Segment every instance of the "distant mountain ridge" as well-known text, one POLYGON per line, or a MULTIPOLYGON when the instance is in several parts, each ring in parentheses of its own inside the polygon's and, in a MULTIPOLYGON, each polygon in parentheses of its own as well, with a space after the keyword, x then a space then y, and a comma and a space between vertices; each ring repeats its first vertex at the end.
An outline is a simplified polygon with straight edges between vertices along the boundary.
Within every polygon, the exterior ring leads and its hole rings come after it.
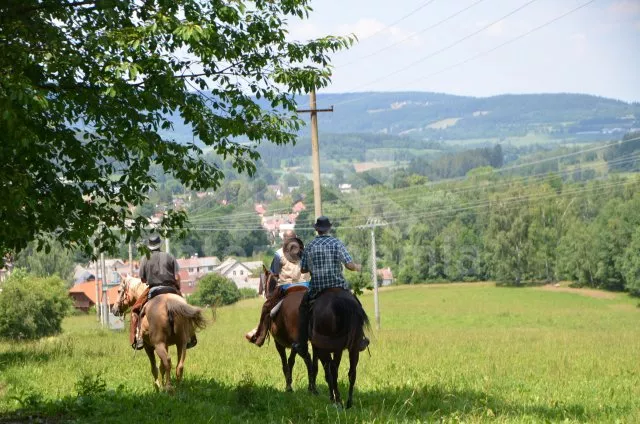
MULTIPOLYGON (((565 93, 553 94, 508 94, 489 97, 472 97, 430 92, 366 92, 360 93, 318 94, 317 105, 321 109, 334 105, 334 113, 319 113, 319 132, 327 134, 379 133, 442 141, 487 138, 521 137, 531 133, 544 134, 550 137, 575 138, 600 135, 606 138, 618 137, 640 127, 640 103, 632 103, 590 95, 565 93)), ((191 129, 175 119, 173 131, 163 133, 181 142, 192 142, 191 129)), ((299 96, 297 100, 301 109, 309 105, 308 96, 299 96)), ((262 99, 257 102, 267 108, 268 104, 262 99)), ((303 128, 301 135, 308 135, 308 128, 303 128)), ((302 118, 308 120, 308 114, 301 114, 302 118)))
MULTIPOLYGON (((334 106, 334 112, 322 114, 321 119, 322 131, 336 133, 380 132, 401 135, 411 134, 437 137, 445 139, 460 138, 497 137, 523 135, 531 131, 544 131, 570 134, 607 129, 620 128, 624 131, 640 125, 640 104, 626 102, 589 95, 564 93, 558 94, 510 94, 480 98, 425 92, 372 92, 367 93, 323 94, 318 95, 318 107, 334 106)), ((309 104, 306 98, 300 97, 299 104, 309 104)))

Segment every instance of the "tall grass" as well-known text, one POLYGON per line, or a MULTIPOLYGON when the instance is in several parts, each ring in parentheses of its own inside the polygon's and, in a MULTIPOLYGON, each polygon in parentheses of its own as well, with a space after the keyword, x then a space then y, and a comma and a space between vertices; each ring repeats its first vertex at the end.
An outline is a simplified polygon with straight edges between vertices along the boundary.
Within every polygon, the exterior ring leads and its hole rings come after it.
MULTIPOLYGON (((294 393, 287 393, 275 347, 256 348, 245 341, 242 335, 256 324, 261 300, 251 299, 217 310, 217 320, 199 335, 199 345, 188 353, 185 368, 186 379, 173 396, 154 391, 146 354, 129 349, 126 333, 98 330, 94 316, 72 317, 65 321, 63 336, 30 343, 0 343, 0 422, 31 418, 47 421, 114 422, 239 422, 337 422, 344 423, 379 422, 640 422, 640 310, 623 294, 611 299, 598 299, 574 294, 529 289, 498 288, 488 285, 415 286, 386 289, 381 292, 382 329, 372 333, 371 355, 361 355, 353 408, 345 412, 330 405, 321 370, 318 378, 320 397, 306 393, 307 377, 301 359, 294 370, 294 393)), ((348 360, 340 368, 341 390, 346 397, 348 360)), ((373 317, 372 295, 363 296, 363 304, 373 317)))

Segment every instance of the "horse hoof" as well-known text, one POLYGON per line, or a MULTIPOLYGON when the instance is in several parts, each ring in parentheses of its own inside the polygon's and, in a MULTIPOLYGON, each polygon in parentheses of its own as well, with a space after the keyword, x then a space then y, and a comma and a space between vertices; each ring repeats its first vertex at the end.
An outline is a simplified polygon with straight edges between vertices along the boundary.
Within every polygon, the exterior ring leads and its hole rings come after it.
POLYGON ((319 394, 318 390, 314 387, 309 387, 308 389, 309 393, 310 393, 317 396, 318 394, 319 396, 319 394))
POLYGON ((352 406, 352 401, 348 401, 346 405, 346 409, 350 409, 352 406))
POLYGON ((291 386, 287 386, 285 390, 285 392, 293 392, 293 390, 291 386))

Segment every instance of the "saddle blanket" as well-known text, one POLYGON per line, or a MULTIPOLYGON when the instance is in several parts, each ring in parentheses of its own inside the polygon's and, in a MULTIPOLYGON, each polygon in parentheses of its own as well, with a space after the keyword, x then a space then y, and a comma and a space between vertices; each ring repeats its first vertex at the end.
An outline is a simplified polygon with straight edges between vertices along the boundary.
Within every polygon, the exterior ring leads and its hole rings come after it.
MULTIPOLYGON (((289 283, 279 286, 285 296, 288 292, 293 292, 303 290, 309 290, 309 282, 301 282, 299 283, 289 283)), ((271 309, 270 314, 270 318, 274 318, 278 312, 285 298, 283 298, 271 309)))
POLYGON ((162 294, 166 294, 168 293, 180 295, 180 292, 173 286, 155 286, 150 289, 147 300, 150 300, 155 297, 162 294))
POLYGON ((306 289, 308 290, 309 288, 309 282, 300 282, 298 283, 286 283, 279 286, 281 290, 285 293, 306 289))

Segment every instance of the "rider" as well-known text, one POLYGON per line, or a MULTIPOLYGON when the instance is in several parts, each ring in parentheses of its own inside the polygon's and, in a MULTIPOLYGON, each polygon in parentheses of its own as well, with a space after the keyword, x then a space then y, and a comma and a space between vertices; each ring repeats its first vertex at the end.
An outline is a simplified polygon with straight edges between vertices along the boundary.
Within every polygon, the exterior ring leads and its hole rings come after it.
POLYGON ((283 245, 275 254, 270 267, 271 272, 278 282, 277 286, 273 293, 268 294, 268 287, 265 288, 265 292, 269 296, 263 305, 258 326, 245 335, 248 341, 262 347, 267 334, 267 329, 264 323, 273 307, 284 297, 285 291, 281 288, 287 284, 297 283, 309 281, 309 273, 301 273, 300 264, 300 257, 304 247, 302 241, 298 238, 293 230, 286 230, 283 235, 283 245))
MULTIPOLYGON (((299 335, 298 342, 293 344, 294 349, 303 356, 308 354, 307 346, 309 325, 309 302, 315 299, 324 290, 337 287, 349 290, 349 286, 343 275, 343 266, 352 271, 361 271, 361 265, 354 263, 344 244, 339 240, 329 234, 332 224, 326 216, 319 216, 314 226, 318 236, 307 245, 302 256, 301 266, 302 272, 310 272, 312 277, 309 286, 309 291, 305 293, 300 305, 299 314, 299 335)), ((359 346, 361 351, 366 349, 370 340, 364 336, 359 346)), ((358 303, 362 307, 358 299, 354 296, 358 303)))
MULTIPOLYGON (((131 315, 130 340, 134 349, 139 350, 144 347, 142 335, 138 334, 139 328, 140 313, 146 302, 157 294, 170 293, 175 293, 181 295, 180 288, 179 266, 176 260, 171 254, 160 251, 162 241, 159 236, 155 235, 148 238, 147 246, 151 252, 150 258, 144 257, 141 262, 140 269, 140 278, 148 287, 142 294, 132 308, 131 315)), ((197 342, 195 335, 187 345, 187 348, 193 347, 197 342)))

